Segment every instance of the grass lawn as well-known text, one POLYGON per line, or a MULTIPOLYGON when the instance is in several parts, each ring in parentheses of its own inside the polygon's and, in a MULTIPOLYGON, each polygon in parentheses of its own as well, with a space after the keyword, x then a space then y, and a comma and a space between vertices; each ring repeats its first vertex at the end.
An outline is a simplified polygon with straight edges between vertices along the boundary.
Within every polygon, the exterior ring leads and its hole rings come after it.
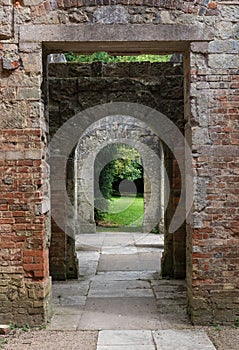
POLYGON ((143 221, 144 209, 144 201, 143 196, 132 197, 128 196, 124 196, 120 197, 112 197, 110 201, 109 212, 102 223, 102 226, 98 226, 98 231, 112 231, 116 230, 119 231, 119 228, 124 231, 128 229, 135 231, 141 231, 143 221))

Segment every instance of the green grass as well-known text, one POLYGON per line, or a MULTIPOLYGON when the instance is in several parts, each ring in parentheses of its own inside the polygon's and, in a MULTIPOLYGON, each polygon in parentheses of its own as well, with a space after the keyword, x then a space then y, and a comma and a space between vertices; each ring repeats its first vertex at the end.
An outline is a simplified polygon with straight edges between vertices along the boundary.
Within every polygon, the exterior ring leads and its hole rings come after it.
POLYGON ((143 196, 138 196, 134 198, 129 196, 125 197, 112 197, 110 201, 109 212, 104 219, 103 224, 102 222, 103 227, 97 227, 102 231, 108 230, 112 231, 121 229, 126 232, 128 228, 129 229, 134 231, 141 230, 143 221, 144 209, 144 201, 143 196))

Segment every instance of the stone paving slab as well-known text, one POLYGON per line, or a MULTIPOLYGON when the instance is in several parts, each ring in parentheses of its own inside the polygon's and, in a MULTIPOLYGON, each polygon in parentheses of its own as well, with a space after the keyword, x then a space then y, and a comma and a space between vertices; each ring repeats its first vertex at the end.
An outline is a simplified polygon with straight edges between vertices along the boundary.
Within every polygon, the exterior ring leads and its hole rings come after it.
POLYGON ((177 330, 171 329, 169 330, 150 331, 142 330, 104 330, 99 332, 97 347, 97 350, 176 350, 216 350, 206 333, 202 331, 188 330, 177 330))
POLYGON ((162 330, 153 332, 153 336, 158 350, 171 350, 175 349, 180 350, 216 350, 214 346, 210 340, 205 332, 192 330, 175 330, 172 329, 168 330, 162 330))
POLYGON ((77 330, 77 325, 78 325, 80 321, 81 315, 77 314, 78 315, 70 314, 66 314, 62 315, 54 315, 52 319, 50 324, 47 327, 48 330, 61 331, 70 330, 68 331, 73 331, 77 330))
POLYGON ((103 346, 110 345, 119 345, 117 346, 124 345, 154 345, 153 340, 152 333, 151 331, 143 330, 104 330, 99 332, 98 343, 98 345, 105 345, 103 346))
POLYGON ((102 246, 104 241, 105 235, 104 233, 98 233, 94 234, 80 234, 76 235, 76 243, 75 241, 76 246, 76 250, 86 250, 90 251, 99 250, 102 246))
POLYGON ((140 233, 136 233, 134 234, 135 246, 140 247, 140 246, 147 247, 158 247, 163 248, 164 246, 164 238, 162 234, 154 234, 146 233, 144 234, 140 233))
POLYGON ((79 261, 79 275, 84 277, 88 279, 89 276, 94 276, 96 273, 97 268, 100 255, 98 252, 88 251, 81 251, 76 253, 79 261))
POLYGON ((81 304, 83 305, 61 305, 53 308, 53 314, 56 315, 75 315, 82 316, 84 309, 84 305, 86 304, 81 304))
POLYGON ((140 253, 127 255, 121 256, 123 255, 102 255, 100 258, 98 267, 97 271, 134 271, 139 270, 137 271, 151 270, 160 271, 160 258, 161 254, 153 252, 151 253, 140 253))
POLYGON ((191 325, 189 318, 186 313, 186 310, 184 314, 180 313, 178 313, 174 314, 174 313, 162 315, 160 317, 161 324, 161 328, 159 328, 163 330, 174 329, 188 328, 192 327, 192 323, 191 325))
POLYGON ((60 305, 63 306, 80 306, 85 305, 87 297, 85 296, 77 295, 73 295, 75 296, 70 296, 61 298, 60 301, 60 305))
POLYGON ((78 330, 83 330, 122 329, 140 329, 144 330, 161 329, 160 314, 156 306, 154 298, 144 298, 142 297, 138 298, 134 297, 114 298, 92 298, 88 298, 88 299, 84 308, 84 312, 78 326, 78 330))
POLYGON ((118 233, 114 232, 116 233, 107 232, 106 234, 105 232, 104 243, 104 247, 111 247, 116 246, 120 247, 121 246, 125 246, 134 245, 134 234, 132 233, 122 233, 124 232, 118 233))
POLYGON ((53 290, 52 288, 53 294, 53 298, 62 298, 72 296, 86 296, 88 293, 90 282, 91 281, 81 281, 80 284, 78 280, 76 281, 57 282, 53 282, 53 290))
POLYGON ((92 282, 89 294, 89 297, 150 297, 154 298, 154 295, 149 282, 147 281, 135 281, 114 281, 106 282, 96 281, 92 282))
POLYGON ((122 281, 142 280, 151 280, 155 278, 160 278, 159 273, 158 273, 154 271, 109 271, 105 272, 98 272, 95 276, 91 278, 91 280, 98 281, 119 281, 124 280, 122 281))
POLYGON ((114 247, 104 247, 101 249, 101 253, 104 254, 118 254, 122 255, 127 254, 135 254, 139 251, 138 250, 135 246, 119 246, 121 247, 116 246, 114 247))
MULTIPOLYGON (((148 247, 144 247, 138 246, 136 248, 138 253, 147 253, 149 252, 149 248, 148 247)), ((160 258, 162 255, 163 249, 159 248, 152 248, 154 247, 150 248, 150 252, 154 252, 160 254, 160 258)))
POLYGON ((116 345, 108 346, 110 345, 103 346, 99 345, 98 347, 97 345, 97 350, 156 350, 155 346, 153 345, 140 345, 136 344, 138 345, 116 345))

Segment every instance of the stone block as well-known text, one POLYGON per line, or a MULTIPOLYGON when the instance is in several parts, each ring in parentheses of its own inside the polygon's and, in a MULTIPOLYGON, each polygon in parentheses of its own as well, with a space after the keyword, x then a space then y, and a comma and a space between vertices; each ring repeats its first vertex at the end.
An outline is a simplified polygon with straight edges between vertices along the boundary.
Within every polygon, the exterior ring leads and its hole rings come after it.
POLYGON ((20 24, 24 23, 32 21, 31 20, 31 12, 30 8, 24 7, 16 7, 14 11, 14 20, 16 24, 20 24))
POLYGON ((24 0, 24 5, 27 6, 34 6, 38 5, 42 3, 42 0, 24 0))
POLYGON ((212 142, 210 139, 209 135, 208 130, 206 127, 202 128, 203 127, 196 127, 192 128, 193 135, 192 133, 192 135, 193 141, 195 145, 204 145, 211 144, 212 142))
POLYGON ((22 52, 29 53, 38 51, 38 53, 41 48, 41 44, 39 43, 24 42, 20 42, 19 45, 19 51, 22 52))
POLYGON ((216 40, 218 41, 213 41, 209 43, 209 47, 208 49, 209 53, 227 53, 225 54, 239 53, 239 41, 235 40, 216 40))
POLYGON ((30 76, 27 74, 19 70, 17 70, 9 76, 9 78, 4 81, 4 85, 8 85, 8 87, 36 87, 40 88, 41 82, 41 80, 39 76, 30 76))
POLYGON ((17 101, 15 102, 8 102, 2 103, 1 108, 1 115, 5 117, 4 118, 0 118, 0 127, 4 129, 18 128, 22 128, 26 127, 26 121, 28 113, 28 107, 26 102, 24 101, 17 101))
POLYGON ((237 6, 236 3, 233 7, 232 3, 230 6, 220 6, 220 11, 222 18, 226 20, 226 21, 230 21, 234 22, 234 21, 238 22, 239 18, 238 4, 237 6))
POLYGON ((20 53, 20 55, 24 69, 26 72, 37 73, 41 73, 42 71, 42 61, 41 52, 29 52, 25 53, 20 53))
POLYGON ((25 153, 25 159, 41 159, 42 155, 42 150, 34 149, 29 149, 31 150, 26 150, 25 153))
POLYGON ((23 159, 24 157, 23 152, 19 151, 7 151, 6 154, 6 159, 9 160, 14 160, 23 159))
POLYGON ((195 204, 195 208, 197 211, 201 211, 207 205, 206 196, 207 185, 206 180, 205 178, 199 178, 199 177, 195 179, 195 193, 196 191, 194 206, 195 204))
POLYGON ((41 90, 39 88, 35 88, 21 87, 18 89, 17 98, 19 100, 40 100, 41 96, 41 90))
POLYGON ((0 9, 0 39, 7 39, 11 38, 13 33, 11 32, 13 31, 12 24, 12 19, 13 21, 12 14, 12 6, 1 6, 0 9))
POLYGON ((128 23, 129 17, 129 15, 127 11, 124 7, 119 5, 120 6, 113 6, 101 7, 96 10, 93 15, 94 21, 94 22, 104 24, 114 24, 112 23, 124 24, 128 23))
POLYGON ((193 42, 195 43, 191 43, 191 48, 192 52, 201 53, 207 53, 208 51, 208 43, 206 42, 193 42))
POLYGON ((11 6, 12 4, 12 0, 0 0, 0 5, 7 6, 11 6))
POLYGON ((224 53, 220 54, 209 54, 208 61, 208 66, 214 69, 238 69, 239 65, 239 55, 237 54, 231 54, 224 53))
POLYGON ((2 58, 3 62, 3 69, 9 70, 13 70, 18 68, 20 65, 20 58, 18 52, 18 47, 15 45, 4 45, 3 56, 2 58))

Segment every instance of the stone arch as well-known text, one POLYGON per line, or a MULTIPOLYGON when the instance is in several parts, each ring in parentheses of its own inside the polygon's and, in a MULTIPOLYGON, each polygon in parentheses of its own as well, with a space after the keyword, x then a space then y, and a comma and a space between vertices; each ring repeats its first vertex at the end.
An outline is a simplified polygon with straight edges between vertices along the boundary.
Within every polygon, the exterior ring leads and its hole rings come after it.
POLYGON ((94 213, 94 176, 93 172, 94 166, 94 161, 97 153, 106 146, 112 143, 125 143, 138 150, 141 155, 144 171, 144 204, 145 212, 143 226, 143 231, 146 232, 153 228, 151 224, 160 225, 160 229, 164 231, 164 190, 161 189, 164 187, 164 162, 162 145, 158 136, 154 134, 146 124, 134 118, 127 116, 108 116, 96 122, 85 131, 78 143, 76 150, 75 177, 76 191, 76 200, 75 204, 77 213, 76 214, 80 221, 79 228, 79 232, 86 233, 95 232, 94 213), (152 201, 156 204, 151 207, 151 213, 147 207, 152 201))

